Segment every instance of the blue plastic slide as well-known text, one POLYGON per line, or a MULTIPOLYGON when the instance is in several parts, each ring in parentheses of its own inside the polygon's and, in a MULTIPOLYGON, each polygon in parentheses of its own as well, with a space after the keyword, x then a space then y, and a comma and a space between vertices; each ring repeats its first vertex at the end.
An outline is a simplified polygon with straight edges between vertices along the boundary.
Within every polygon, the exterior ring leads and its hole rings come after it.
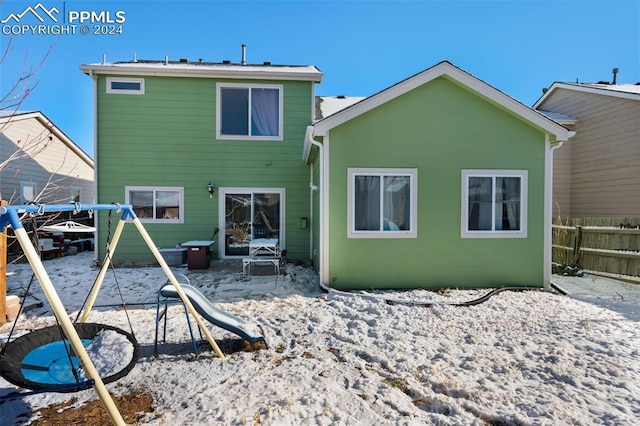
MULTIPOLYGON (((268 347, 265 338, 261 333, 262 329, 259 325, 249 323, 238 317, 215 306, 199 291, 191 285, 181 284, 181 287, 198 313, 209 322, 237 335, 252 344, 259 342, 263 342, 268 347)), ((161 297, 180 299, 176 289, 170 283, 161 288, 160 293, 161 297)))

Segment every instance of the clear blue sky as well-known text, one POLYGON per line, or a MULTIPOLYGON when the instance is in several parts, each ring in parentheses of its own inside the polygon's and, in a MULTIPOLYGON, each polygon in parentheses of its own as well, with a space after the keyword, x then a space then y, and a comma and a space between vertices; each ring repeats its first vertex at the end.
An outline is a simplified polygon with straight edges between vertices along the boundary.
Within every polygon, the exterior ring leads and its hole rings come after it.
MULTIPOLYGON (((618 82, 635 83, 640 81, 640 0, 569 0, 367 1, 139 1, 39 0, 49 11, 53 6, 67 14, 71 11, 109 11, 113 20, 117 11, 125 12, 121 35, 32 35, 28 34, 0 35, 2 52, 10 44, 10 53, 1 65, 0 94, 4 95, 25 65, 35 67, 47 55, 36 76, 38 84, 20 109, 40 110, 87 153, 93 156, 93 105, 92 80, 79 71, 79 64, 100 62, 105 54, 108 61, 131 60, 135 53, 139 59, 203 59, 207 61, 240 60, 242 43, 247 44, 247 61, 253 63, 268 61, 277 64, 316 65, 326 76, 316 88, 317 95, 368 96, 445 59, 531 107, 541 94, 541 89, 555 81, 584 82, 611 81, 613 67, 619 67, 618 82)), ((0 0, 0 20, 38 4, 38 0, 0 0)), ((33 16, 25 16, 20 23, 38 24, 33 16)))

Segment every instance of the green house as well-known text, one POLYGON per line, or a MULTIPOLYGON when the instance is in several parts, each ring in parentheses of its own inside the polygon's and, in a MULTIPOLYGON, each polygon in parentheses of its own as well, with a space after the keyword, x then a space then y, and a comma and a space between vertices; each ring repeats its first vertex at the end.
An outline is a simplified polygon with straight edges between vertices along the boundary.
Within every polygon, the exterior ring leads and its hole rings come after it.
MULTIPOLYGON (((113 202, 130 204, 159 248, 173 248, 185 241, 214 240, 213 256, 221 259, 240 258, 249 254, 248 242, 255 237, 277 238, 292 259, 308 259, 310 247, 309 214, 310 198, 308 166, 300 160, 306 128, 313 120, 315 83, 320 82, 323 75, 315 66, 285 66, 266 63, 248 65, 243 56, 243 62, 165 61, 139 60, 81 65, 81 70, 93 79, 95 98, 95 147, 97 194, 99 204, 113 202)), ((119 242, 116 261, 147 263, 154 258, 135 231, 125 230, 119 242)), ((102 213, 98 219, 98 257, 103 258, 109 231, 109 218, 102 213)))
POLYGON ((339 289, 527 286, 542 287, 551 284, 551 211, 552 151, 571 136, 565 128, 448 62, 443 62, 316 122, 307 129, 303 159, 311 167, 313 195, 312 202, 312 257, 324 284, 339 289))
MULTIPOLYGON (((311 259, 323 284, 337 288, 414 288, 520 286, 542 287, 550 282, 551 188, 553 150, 570 136, 568 130, 446 61, 314 122, 315 86, 324 76, 316 67, 247 63, 243 62, 135 61, 81 65, 81 70, 93 79, 95 91, 96 173, 98 203, 122 202, 131 204, 156 244, 165 249, 190 240, 215 240, 214 255, 221 259, 245 258, 249 253, 248 243, 257 238, 275 238, 291 259, 311 259)), ((147 262, 153 259, 136 232, 124 230, 117 252, 119 262, 147 262)), ((98 256, 102 257, 110 230, 108 216, 98 217, 98 256)))

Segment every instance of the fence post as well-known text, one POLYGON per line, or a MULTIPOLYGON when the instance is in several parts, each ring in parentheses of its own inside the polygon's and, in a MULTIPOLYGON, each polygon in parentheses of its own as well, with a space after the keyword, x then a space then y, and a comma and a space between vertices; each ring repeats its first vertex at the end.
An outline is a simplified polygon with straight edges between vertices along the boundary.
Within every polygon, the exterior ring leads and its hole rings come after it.
MULTIPOLYGON (((0 232, 0 325, 5 324, 7 319, 6 310, 6 281, 7 259, 7 251, 6 228, 0 232)), ((4 206, 8 205, 8 201, 0 200, 0 206, 4 206)))
POLYGON ((576 265, 578 264, 578 259, 580 254, 580 250, 582 242, 583 234, 583 230, 581 225, 576 225, 576 235, 574 243, 574 247, 572 263, 576 265))

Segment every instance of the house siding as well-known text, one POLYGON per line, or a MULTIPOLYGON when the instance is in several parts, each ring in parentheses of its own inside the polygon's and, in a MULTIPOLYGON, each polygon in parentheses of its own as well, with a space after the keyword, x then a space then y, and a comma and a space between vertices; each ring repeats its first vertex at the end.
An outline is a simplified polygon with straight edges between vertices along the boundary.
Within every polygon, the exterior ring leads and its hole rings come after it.
POLYGON ((569 141, 565 141, 561 147, 553 151, 553 217, 566 217, 570 215, 571 211, 571 161, 572 139, 567 140, 569 141))
MULTIPOLYGON (((571 116, 577 120, 575 128, 577 134, 571 139, 568 152, 563 146, 556 153, 570 157, 570 200, 564 215, 574 217, 612 217, 637 216, 640 209, 640 130, 640 102, 611 96, 564 89, 558 89, 537 108, 571 116)), ((554 168, 554 174, 558 177, 558 169, 554 168)))
POLYGON ((331 258, 327 280, 335 288, 484 287, 511 285, 543 286, 544 230, 544 173, 545 135, 521 119, 469 91, 445 77, 440 77, 330 130, 329 184, 331 197, 329 215, 329 239, 331 258), (417 238, 403 239, 367 239, 347 238, 348 167, 397 168, 416 168, 418 172, 418 211, 417 238), (489 238, 461 239, 461 173, 462 169, 520 169, 528 171, 528 234, 526 238, 499 239, 489 238))
POLYGON ((24 203, 21 193, 21 182, 28 182, 35 183, 37 192, 43 192, 39 202, 48 204, 57 203, 67 203, 71 200, 73 188, 81 188, 81 202, 88 203, 95 201, 94 176, 93 167, 80 157, 54 133, 49 131, 36 117, 22 118, 16 115, 8 125, 2 125, 2 131, 0 135, 0 150, 5 158, 17 151, 21 151, 23 155, 9 164, 4 168, 0 177, 0 191, 2 198, 9 201, 13 204, 20 204, 24 203))
MULTIPOLYGON (((309 258, 309 231, 299 228, 299 218, 308 216, 309 204, 308 167, 300 161, 305 130, 311 119, 312 82, 260 81, 265 84, 283 84, 284 136, 283 141, 216 140, 216 83, 222 80, 195 78, 145 77, 145 95, 106 94, 105 86, 106 76, 101 75, 97 85, 97 137, 98 181, 100 202, 125 202, 125 186, 159 186, 182 187, 184 191, 184 224, 165 224, 149 223, 144 226, 159 247, 172 247, 183 241, 209 239, 219 225, 218 208, 219 198, 217 188, 211 200, 205 186, 210 181, 217 187, 284 188, 286 198, 285 222, 286 248, 291 258, 309 258)), ((116 260, 139 261, 151 260, 151 255, 134 231, 124 231, 116 260)), ((99 240, 101 251, 106 237, 106 227, 101 226, 99 240)), ((215 251, 219 250, 224 233, 221 229, 215 251)), ((249 83, 242 80, 223 80, 232 83, 249 83)))

